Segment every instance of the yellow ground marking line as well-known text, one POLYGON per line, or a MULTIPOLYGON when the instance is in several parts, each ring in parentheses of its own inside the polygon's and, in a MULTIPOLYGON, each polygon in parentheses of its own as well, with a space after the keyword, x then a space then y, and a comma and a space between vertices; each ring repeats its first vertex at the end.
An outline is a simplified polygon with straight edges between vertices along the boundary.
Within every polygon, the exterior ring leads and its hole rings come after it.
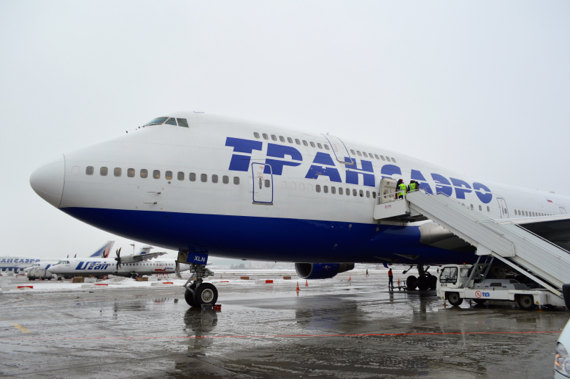
POLYGON ((26 328, 19 324, 13 324, 13 326, 21 331, 21 332, 26 333, 30 333, 30 331, 26 328))

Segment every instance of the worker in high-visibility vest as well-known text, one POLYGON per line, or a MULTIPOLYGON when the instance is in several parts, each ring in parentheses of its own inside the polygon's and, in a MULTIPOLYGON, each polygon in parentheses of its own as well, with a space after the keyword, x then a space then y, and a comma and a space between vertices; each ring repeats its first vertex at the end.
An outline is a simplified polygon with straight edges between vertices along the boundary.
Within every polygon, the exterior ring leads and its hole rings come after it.
POLYGON ((407 188, 402 179, 400 179, 397 183, 397 197, 398 199, 403 198, 407 190, 407 188))
POLYGON ((408 187, 408 192, 413 192, 418 190, 418 184, 415 180, 411 180, 411 181, 408 187))

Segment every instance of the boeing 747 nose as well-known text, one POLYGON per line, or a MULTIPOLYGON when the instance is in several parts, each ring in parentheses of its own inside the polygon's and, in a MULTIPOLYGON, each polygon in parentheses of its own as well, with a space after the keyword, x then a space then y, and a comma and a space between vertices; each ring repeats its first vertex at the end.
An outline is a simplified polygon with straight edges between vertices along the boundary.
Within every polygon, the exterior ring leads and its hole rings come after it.
POLYGON ((34 191, 42 198, 55 207, 59 208, 62 199, 64 182, 64 176, 65 166, 64 159, 62 156, 60 159, 41 167, 33 172, 30 178, 30 183, 34 191))

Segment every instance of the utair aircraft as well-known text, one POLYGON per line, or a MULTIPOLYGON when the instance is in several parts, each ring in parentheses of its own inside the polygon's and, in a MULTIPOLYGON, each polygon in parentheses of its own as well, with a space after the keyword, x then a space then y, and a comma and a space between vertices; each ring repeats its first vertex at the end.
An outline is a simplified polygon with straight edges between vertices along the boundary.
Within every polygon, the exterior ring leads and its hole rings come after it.
POLYGON ((181 265, 173 259, 167 260, 153 260, 167 252, 149 252, 153 248, 149 246, 143 248, 140 253, 121 257, 120 253, 121 249, 117 249, 115 258, 84 259, 74 258, 69 258, 61 260, 49 268, 49 272, 65 278, 70 278, 74 276, 86 276, 103 277, 109 275, 125 276, 134 278, 146 275, 161 274, 170 274, 175 273, 180 277, 180 272, 189 270, 189 266, 185 264, 181 265))
MULTIPOLYGON (((28 278, 38 278, 43 277, 39 274, 43 272, 45 276, 45 270, 49 268, 53 264, 59 261, 59 259, 47 258, 49 259, 30 257, 0 257, 0 271, 12 271, 16 273, 23 271, 28 274, 28 278)), ((115 241, 109 241, 90 256, 93 257, 108 257, 110 251, 115 241)))
MULTIPOLYGON (((309 134, 258 123, 247 122, 201 113, 175 113, 155 119, 125 136, 66 154, 59 159, 40 168, 31 175, 30 182, 35 192, 55 207, 80 220, 99 228, 124 237, 179 251, 178 261, 191 264, 192 277, 186 285, 185 299, 190 305, 215 304, 218 289, 202 280, 213 273, 206 268, 208 254, 232 258, 296 262, 296 269, 303 278, 328 278, 354 267, 354 263, 410 264, 418 268, 419 278, 409 281, 410 290, 416 285, 426 288, 434 281, 425 270, 425 265, 472 262, 476 259, 474 247, 430 220, 375 220, 373 213, 384 184, 395 192, 395 180, 417 181, 422 192, 448 196, 471 210, 495 219, 515 220, 538 226, 569 219, 570 198, 550 193, 516 188, 475 179, 387 149, 353 143, 328 134, 309 134)), ((569 247, 568 223, 550 233, 553 241, 569 247)), ((547 239, 550 229, 544 228, 547 239)))

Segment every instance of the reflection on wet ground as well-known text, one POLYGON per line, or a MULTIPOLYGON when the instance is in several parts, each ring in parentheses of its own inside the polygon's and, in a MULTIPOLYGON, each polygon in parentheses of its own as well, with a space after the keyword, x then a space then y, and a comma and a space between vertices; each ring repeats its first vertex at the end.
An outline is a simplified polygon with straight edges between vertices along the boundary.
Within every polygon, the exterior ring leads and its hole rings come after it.
POLYGON ((196 310, 187 308, 181 288, 161 288, 102 290, 80 293, 5 294, 0 297, 0 375, 24 377, 229 377, 309 376, 356 377, 396 377, 417 376, 440 377, 551 377, 555 341, 568 316, 567 312, 525 312, 507 304, 476 307, 448 308, 432 293, 387 292, 384 277, 366 277, 353 272, 351 282, 344 276, 325 281, 312 281, 297 294, 294 283, 277 283, 273 286, 233 284, 219 287, 222 312, 196 310))

